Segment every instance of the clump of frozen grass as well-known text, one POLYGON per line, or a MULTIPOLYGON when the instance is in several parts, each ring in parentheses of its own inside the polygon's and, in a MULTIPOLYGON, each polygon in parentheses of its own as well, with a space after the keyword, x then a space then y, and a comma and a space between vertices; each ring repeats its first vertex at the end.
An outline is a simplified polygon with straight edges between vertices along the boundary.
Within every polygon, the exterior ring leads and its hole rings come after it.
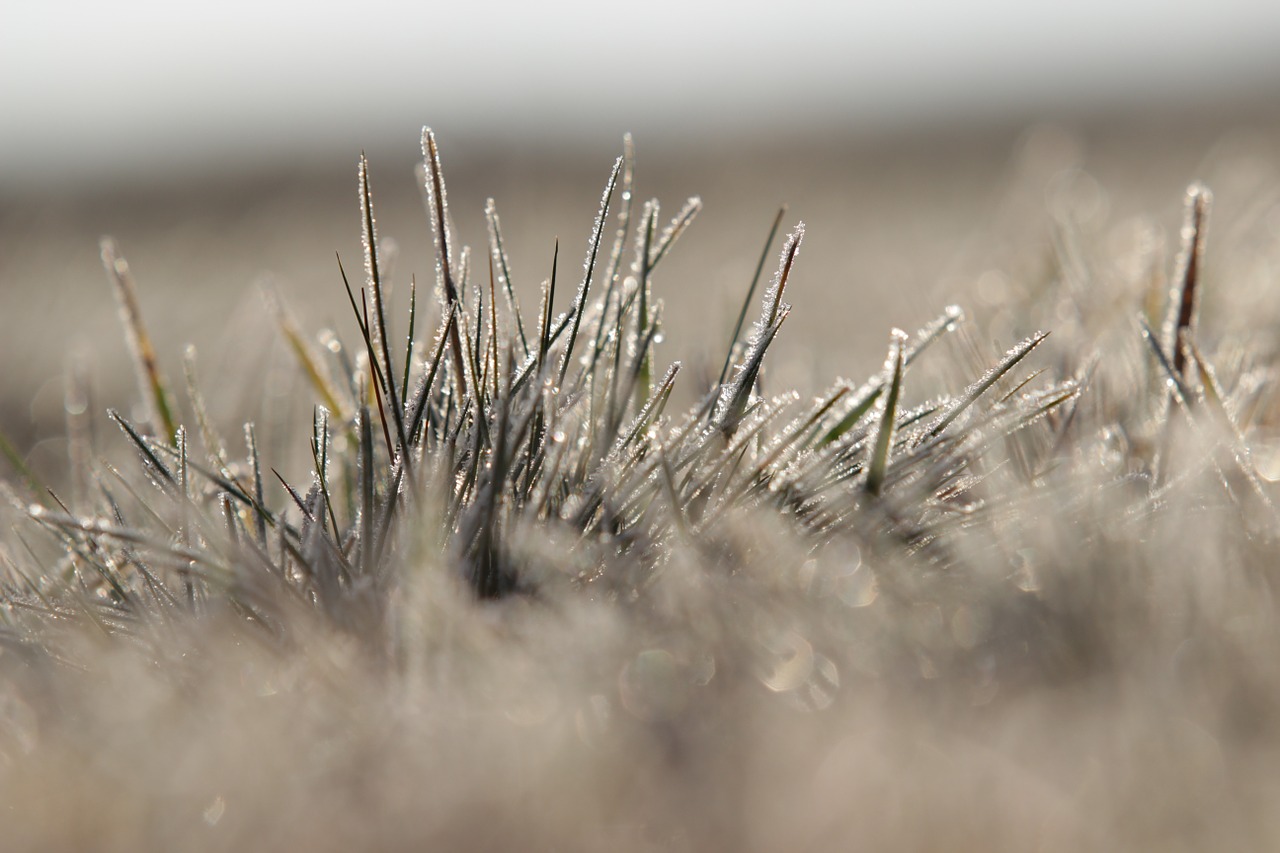
MULTIPOLYGON (((839 381, 815 401, 764 390, 768 348, 784 328, 803 225, 787 238, 752 332, 741 336, 757 287, 751 284, 718 381, 689 412, 669 410, 680 362, 660 368, 654 274, 701 207, 692 199, 661 233, 656 199, 636 211, 631 142, 609 174, 570 309, 557 316, 558 246, 535 313, 520 314, 495 203, 486 205, 489 242, 482 264, 453 237, 438 144, 425 130, 421 179, 437 257, 434 309, 412 296, 403 338, 393 332, 366 160, 358 166, 365 281, 346 287, 358 338, 312 340, 274 303, 281 333, 315 394, 314 418, 298 431, 315 464, 309 482, 288 482, 260 457, 251 424, 240 452, 215 429, 189 360, 185 422, 158 369, 123 257, 103 243, 148 407, 145 422, 110 413, 137 460, 134 474, 102 461, 86 429, 72 431, 74 496, 14 485, 0 624, 0 788, 6 849, 345 848, 432 845, 449 849, 777 849, 815 847, 1021 849, 1269 847, 1280 835, 1268 809, 1276 784, 1277 621, 1270 564, 1278 530, 1269 482, 1259 475, 1249 448, 1273 429, 1272 363, 1237 356, 1217 364, 1195 320, 1203 272, 1207 192, 1195 188, 1164 335, 1128 318, 1091 317, 1081 328, 1111 327, 1126 344, 1097 354, 1088 339, 1054 340, 1053 369, 1023 367, 1049 338, 1037 332, 943 391, 913 388, 907 368, 960 331, 981 338, 953 305, 914 336, 894 330, 884 370, 862 384, 839 381)), ((1026 320, 1099 311, 1073 289, 1050 289, 1026 320)))

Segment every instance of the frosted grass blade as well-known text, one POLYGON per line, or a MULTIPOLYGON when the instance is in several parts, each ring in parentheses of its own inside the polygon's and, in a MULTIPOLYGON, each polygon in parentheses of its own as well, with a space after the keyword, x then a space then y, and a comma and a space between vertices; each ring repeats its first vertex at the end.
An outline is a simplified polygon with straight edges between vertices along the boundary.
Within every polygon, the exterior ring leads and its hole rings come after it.
POLYGON ((885 373, 887 387, 875 440, 868 466, 864 488, 871 495, 878 496, 883 486, 894 439, 896 419, 905 366, 904 353, 907 337, 905 332, 895 328, 892 333, 885 373))
POLYGON ((137 297, 137 289, 128 264, 111 237, 103 237, 100 244, 102 260, 113 286, 143 399, 147 402, 152 431, 172 443, 176 434, 176 424, 170 396, 159 368, 153 345, 145 327, 137 297))

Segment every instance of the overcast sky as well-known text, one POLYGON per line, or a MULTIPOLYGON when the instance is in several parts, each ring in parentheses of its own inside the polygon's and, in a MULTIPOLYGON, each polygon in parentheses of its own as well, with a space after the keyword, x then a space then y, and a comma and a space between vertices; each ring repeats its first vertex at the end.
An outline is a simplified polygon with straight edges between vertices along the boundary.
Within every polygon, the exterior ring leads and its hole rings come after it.
POLYGON ((0 14, 0 188, 89 178, 110 168, 180 168, 248 149, 265 156, 332 143, 350 146, 431 123, 454 131, 501 128, 505 133, 551 135, 585 129, 606 132, 676 125, 747 128, 800 119, 876 127, 969 113, 991 115, 1058 105, 1140 103, 1193 87, 1203 93, 1280 92, 1280 1, 1220 0, 1196 3, 1149 0, 964 0, 882 3, 730 3, 659 0, 630 4, 587 2, 398 2, 375 0, 346 4, 223 1, 211 4, 8 0, 0 14))

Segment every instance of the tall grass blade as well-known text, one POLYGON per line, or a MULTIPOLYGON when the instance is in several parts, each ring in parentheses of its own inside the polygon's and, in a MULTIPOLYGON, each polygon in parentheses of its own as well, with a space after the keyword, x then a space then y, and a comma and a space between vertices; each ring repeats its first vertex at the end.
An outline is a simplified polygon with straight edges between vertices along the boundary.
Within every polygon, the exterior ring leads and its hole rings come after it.
POLYGON ((804 236, 805 224, 800 221, 785 242, 778 271, 771 286, 765 296, 762 316, 757 322, 746 357, 732 383, 720 391, 718 401, 712 411, 712 423, 727 437, 731 436, 744 412, 757 382, 765 353, 789 312, 790 306, 783 302, 783 296, 797 255, 804 236))
POLYGON ((503 241, 501 227, 494 200, 490 198, 486 202, 485 213, 489 230, 491 253, 497 262, 499 277, 515 327, 516 333, 520 343, 522 355, 527 358, 530 353, 530 347, 523 323, 522 316, 511 279, 510 266, 503 241))
POLYGON ((750 307, 754 301, 756 292, 765 266, 772 250, 772 246, 782 222, 788 210, 788 206, 784 203, 778 210, 773 221, 736 322, 717 383, 722 386, 727 378, 750 307))
MULTIPOLYGON (((460 294, 454 279, 452 239, 448 219, 447 195, 441 167, 439 151, 434 134, 429 127, 424 127, 422 134, 422 149, 424 160, 424 187, 436 251, 438 285, 443 295, 443 308, 448 311, 460 306, 460 294)), ((464 358, 459 329, 460 322, 451 326, 449 334, 452 347, 455 381, 459 398, 466 396, 464 358)))
POLYGON ((367 287, 371 309, 372 319, 366 321, 373 344, 376 348, 370 350, 370 358, 381 358, 381 373, 384 378, 383 392, 388 398, 393 414, 398 407, 398 394, 393 378, 397 374, 392 363, 386 317, 385 297, 380 260, 376 225, 369 179, 367 157, 362 153, 359 161, 358 172, 358 187, 361 210, 362 240, 367 287))
POLYGON ((415 344, 417 309, 417 299, 416 276, 412 276, 410 282, 408 326, 405 351, 403 376, 402 378, 400 399, 405 407, 408 407, 409 391, 409 384, 415 344))
POLYGON ((1181 234, 1182 246, 1170 296, 1169 314, 1163 339, 1165 351, 1172 354, 1172 367, 1179 376, 1186 378, 1188 370, 1183 341, 1195 333, 1201 292, 1200 281, 1203 271, 1208 214, 1212 201, 1212 193, 1202 184, 1196 183, 1187 188, 1185 218, 1181 234))
POLYGON ((557 384, 563 384, 571 358, 585 308, 591 282, 594 275, 598 254, 612 199, 623 165, 623 158, 619 157, 615 162, 602 196, 600 208, 594 223, 588 246, 588 252, 584 265, 584 274, 571 310, 571 327, 558 372, 557 384))
POLYGON ((148 406, 151 431, 172 443, 176 434, 176 423, 169 393, 159 368, 153 345, 145 327, 137 297, 137 289, 128 264, 111 237, 103 237, 100 243, 102 260, 113 286, 132 357, 141 393, 148 406))

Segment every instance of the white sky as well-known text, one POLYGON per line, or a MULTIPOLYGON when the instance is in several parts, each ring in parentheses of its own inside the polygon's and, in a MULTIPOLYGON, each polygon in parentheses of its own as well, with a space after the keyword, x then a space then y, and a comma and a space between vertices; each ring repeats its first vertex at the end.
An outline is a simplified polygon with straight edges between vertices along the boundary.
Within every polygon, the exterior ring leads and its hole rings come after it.
POLYGON ((94 175, 110 165, 174 167, 248 147, 277 152, 335 141, 344 145, 428 124, 453 129, 499 128, 514 135, 596 128, 614 135, 624 129, 676 124, 749 128, 799 118, 827 117, 840 123, 881 125, 936 116, 1074 103, 1123 103, 1149 97, 1170 99, 1181 87, 1227 93, 1239 87, 1280 91, 1280 0, 1072 0, 924 0, 915 3, 711 2, 656 0, 626 4, 595 2, 399 2, 375 0, 348 4, 243 2, 200 3, 0 0, 0 187, 94 175))

